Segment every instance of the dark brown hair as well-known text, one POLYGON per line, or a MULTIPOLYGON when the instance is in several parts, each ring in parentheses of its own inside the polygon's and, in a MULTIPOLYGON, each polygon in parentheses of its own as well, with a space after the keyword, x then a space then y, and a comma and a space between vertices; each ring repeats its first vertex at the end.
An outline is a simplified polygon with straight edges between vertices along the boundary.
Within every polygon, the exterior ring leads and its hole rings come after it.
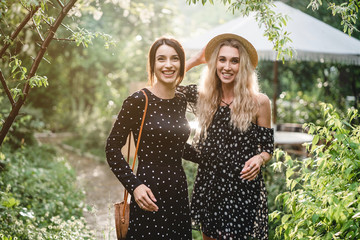
POLYGON ((158 48, 162 45, 167 45, 175 49, 180 59, 180 67, 179 78, 176 84, 177 87, 180 84, 184 77, 185 73, 185 53, 183 48, 180 43, 176 40, 172 38, 164 37, 160 37, 162 38, 157 39, 152 45, 149 51, 148 58, 148 65, 147 69, 148 73, 148 83, 152 86, 154 82, 155 62, 156 52, 158 48))

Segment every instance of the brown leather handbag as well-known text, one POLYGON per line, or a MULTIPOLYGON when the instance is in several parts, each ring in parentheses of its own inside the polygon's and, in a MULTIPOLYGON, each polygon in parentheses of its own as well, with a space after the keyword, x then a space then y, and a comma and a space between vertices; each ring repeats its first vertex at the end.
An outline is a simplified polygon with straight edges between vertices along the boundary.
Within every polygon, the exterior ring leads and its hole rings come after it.
MULTIPOLYGON (((117 239, 120 240, 125 240, 128 230, 129 225, 130 203, 127 201, 128 197, 128 192, 125 188, 124 193, 124 201, 120 202, 114 204, 115 210, 115 222, 117 239)), ((147 95, 145 91, 141 90, 145 96, 146 101, 142 121, 139 132, 138 137, 134 158, 132 165, 132 171, 134 171, 136 160, 138 150, 140 142, 143 127, 146 114, 148 105, 148 99, 147 95)), ((130 151, 131 133, 129 135, 129 142, 128 146, 127 161, 129 165, 130 154, 130 151)))

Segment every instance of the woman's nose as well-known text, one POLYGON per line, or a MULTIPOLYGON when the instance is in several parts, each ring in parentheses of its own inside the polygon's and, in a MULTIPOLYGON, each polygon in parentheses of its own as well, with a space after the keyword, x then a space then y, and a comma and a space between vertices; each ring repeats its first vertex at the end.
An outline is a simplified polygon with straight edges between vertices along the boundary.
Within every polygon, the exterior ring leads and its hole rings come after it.
POLYGON ((230 69, 230 62, 228 60, 225 64, 224 69, 230 69))
POLYGON ((167 61, 166 59, 165 66, 166 67, 171 67, 172 65, 171 61, 169 58, 167 61))

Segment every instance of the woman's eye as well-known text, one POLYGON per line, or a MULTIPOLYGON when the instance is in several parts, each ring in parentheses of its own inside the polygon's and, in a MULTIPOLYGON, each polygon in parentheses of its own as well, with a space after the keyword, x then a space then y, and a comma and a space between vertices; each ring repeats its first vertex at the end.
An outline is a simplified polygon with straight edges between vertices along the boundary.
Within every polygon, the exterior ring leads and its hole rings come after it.
POLYGON ((172 58, 174 59, 172 60, 177 61, 181 59, 177 56, 176 56, 172 58))
POLYGON ((219 58, 219 62, 225 62, 227 60, 224 58, 219 58))
POLYGON ((233 58, 232 63, 235 64, 239 63, 239 59, 234 59, 233 58))
POLYGON ((158 60, 156 61, 161 61, 159 62, 166 60, 162 57, 160 57, 156 59, 158 60))

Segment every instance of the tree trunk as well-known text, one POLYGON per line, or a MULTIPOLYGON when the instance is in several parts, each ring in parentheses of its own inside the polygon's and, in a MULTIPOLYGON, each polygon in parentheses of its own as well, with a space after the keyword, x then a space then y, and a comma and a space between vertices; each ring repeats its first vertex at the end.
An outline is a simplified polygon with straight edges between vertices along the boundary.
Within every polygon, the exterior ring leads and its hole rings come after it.
POLYGON ((54 24, 50 27, 48 35, 42 44, 41 48, 36 57, 33 63, 30 71, 27 77, 27 81, 24 87, 23 92, 23 96, 20 97, 13 107, 11 111, 5 121, 0 132, 0 146, 1 146, 10 128, 19 112, 20 109, 23 105, 29 93, 30 89, 29 81, 35 74, 44 55, 49 45, 53 38, 55 33, 65 17, 69 11, 74 5, 78 0, 71 0, 63 7, 54 24))

